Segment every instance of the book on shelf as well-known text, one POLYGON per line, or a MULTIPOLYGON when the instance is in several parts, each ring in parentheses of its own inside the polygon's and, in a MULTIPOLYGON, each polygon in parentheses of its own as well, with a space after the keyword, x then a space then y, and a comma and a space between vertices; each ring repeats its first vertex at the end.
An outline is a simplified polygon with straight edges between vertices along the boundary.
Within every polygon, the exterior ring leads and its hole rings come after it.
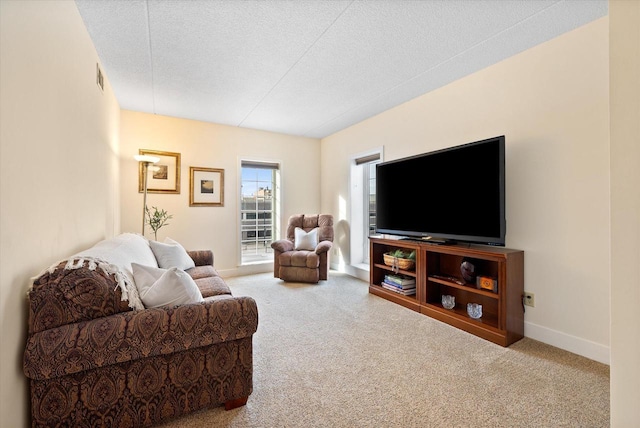
POLYGON ((415 288, 416 287, 416 283, 403 284, 399 284, 390 280, 386 278, 382 281, 389 285, 394 286, 398 288, 405 289, 415 288))
POLYGON ((385 275, 385 280, 389 283, 401 286, 415 286, 416 282, 415 278, 404 277, 396 275, 391 275, 387 274, 389 275, 385 275))
POLYGON ((408 289, 403 289, 393 285, 388 284, 383 281, 381 284, 382 287, 393 292, 404 295, 412 295, 416 294, 416 290, 415 287, 408 289))
POLYGON ((391 281, 387 279, 383 279, 382 282, 384 282, 388 284, 389 285, 394 286, 401 289, 407 289, 414 288, 416 287, 416 283, 408 284, 404 284, 402 285, 391 281))
POLYGON ((400 285, 396 284, 385 279, 381 282, 383 283, 396 288, 403 289, 412 289, 416 287, 416 284, 400 285))
POLYGON ((415 284, 408 285, 402 286, 383 280, 381 283, 381 285, 385 286, 402 291, 411 290, 415 290, 416 286, 415 284))

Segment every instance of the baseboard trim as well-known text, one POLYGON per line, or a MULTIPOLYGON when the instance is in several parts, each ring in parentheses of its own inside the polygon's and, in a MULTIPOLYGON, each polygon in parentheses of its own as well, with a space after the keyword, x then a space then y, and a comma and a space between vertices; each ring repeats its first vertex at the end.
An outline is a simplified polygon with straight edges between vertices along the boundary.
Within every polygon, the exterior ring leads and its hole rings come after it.
POLYGON ((582 356, 604 364, 610 365, 610 347, 561 332, 529 322, 525 322, 524 331, 524 336, 582 356))
POLYGON ((270 272, 273 272, 273 262, 268 263, 264 263, 250 264, 238 267, 234 269, 226 269, 218 271, 221 277, 225 278, 255 274, 270 272))
POLYGON ((330 269, 343 273, 350 275, 359 279, 367 282, 370 280, 369 269, 369 265, 364 264, 358 265, 341 265, 334 263, 330 263, 330 269))

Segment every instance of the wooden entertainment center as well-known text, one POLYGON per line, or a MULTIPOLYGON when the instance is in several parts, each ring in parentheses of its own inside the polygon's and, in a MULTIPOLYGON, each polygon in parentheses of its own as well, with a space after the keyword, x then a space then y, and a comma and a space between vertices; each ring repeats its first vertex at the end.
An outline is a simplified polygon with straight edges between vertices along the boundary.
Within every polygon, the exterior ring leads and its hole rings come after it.
POLYGON ((425 242, 386 237, 370 237, 370 279, 369 292, 393 302, 441 321, 505 347, 521 339, 524 334, 524 308, 523 304, 524 282, 524 251, 495 247, 463 244, 455 245, 436 245, 425 242), (399 275, 409 279, 415 278, 415 295, 405 295, 386 289, 381 285, 386 275, 399 275), (466 260, 473 264, 477 275, 490 278, 497 281, 496 291, 478 288, 475 283, 469 283, 462 278, 461 263, 466 260), (415 250, 415 266, 406 270, 398 269, 384 263, 384 253, 400 250, 408 252, 415 250), (467 312, 467 303, 478 303, 482 305, 482 318, 472 319, 467 312), (455 307, 447 309, 442 306, 442 294, 455 296, 455 307))

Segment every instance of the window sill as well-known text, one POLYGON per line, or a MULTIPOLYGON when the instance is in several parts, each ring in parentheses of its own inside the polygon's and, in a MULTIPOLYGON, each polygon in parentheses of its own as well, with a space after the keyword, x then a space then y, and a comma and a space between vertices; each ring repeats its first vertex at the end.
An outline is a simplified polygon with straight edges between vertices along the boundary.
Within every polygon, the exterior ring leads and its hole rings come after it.
POLYGON ((358 264, 353 264, 352 267, 356 269, 361 270, 368 272, 370 271, 370 266, 369 264, 361 263, 356 263, 358 264))

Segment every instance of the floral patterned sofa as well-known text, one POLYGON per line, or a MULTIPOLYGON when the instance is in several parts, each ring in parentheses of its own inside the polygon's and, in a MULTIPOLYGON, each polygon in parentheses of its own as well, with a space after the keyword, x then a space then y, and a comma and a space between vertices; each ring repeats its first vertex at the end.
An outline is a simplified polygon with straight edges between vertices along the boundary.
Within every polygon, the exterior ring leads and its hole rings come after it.
POLYGON ((145 309, 141 306, 131 271, 131 261, 153 264, 155 260, 146 240, 139 235, 124 234, 101 243, 103 249, 91 249, 53 266, 35 279, 29 293, 29 324, 24 360, 24 372, 30 382, 32 426, 115 427, 135 427, 148 426, 204 408, 223 404, 229 409, 245 404, 252 391, 252 335, 257 330, 258 316, 256 303, 251 297, 235 297, 213 267, 212 251, 187 252, 196 265, 186 271, 197 285, 202 295, 203 302, 145 309))

